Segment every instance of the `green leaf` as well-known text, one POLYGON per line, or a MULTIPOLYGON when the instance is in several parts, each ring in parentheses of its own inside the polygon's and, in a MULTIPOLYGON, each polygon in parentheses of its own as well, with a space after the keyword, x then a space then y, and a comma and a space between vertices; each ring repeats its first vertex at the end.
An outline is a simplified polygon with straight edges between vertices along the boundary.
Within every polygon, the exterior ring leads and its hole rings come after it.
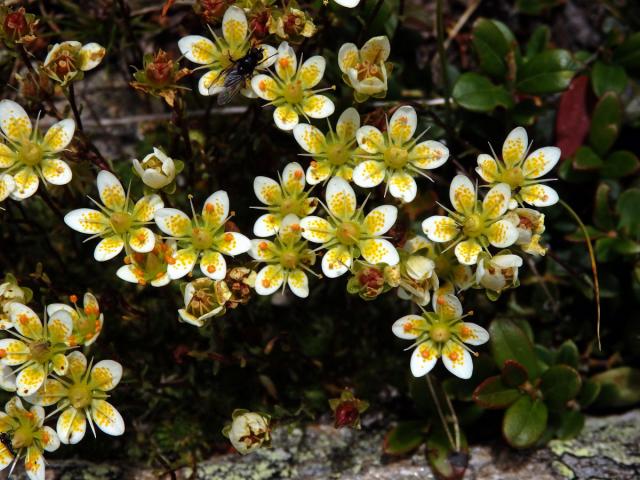
POLYGON ((582 408, 584 408, 592 404, 596 399, 600 393, 601 385, 595 381, 587 379, 583 381, 583 385, 577 398, 577 400, 580 404, 582 408))
POLYGON ((611 190, 611 186, 605 182, 601 182, 598 186, 596 191, 594 215, 594 223, 599 228, 606 231, 612 230, 615 226, 613 215, 609 202, 609 197, 611 190))
POLYGON ((476 73, 468 72, 460 76, 453 87, 452 96, 457 103, 465 109, 477 112, 490 112, 499 106, 509 109, 513 107, 513 100, 507 91, 504 87, 495 85, 486 77, 476 73))
POLYGON ((580 146, 574 155, 572 162, 573 168, 577 170, 596 170, 601 168, 604 164, 603 160, 588 146, 580 146))
POLYGON ((628 37, 614 52, 613 59, 614 62, 626 68, 635 69, 640 68, 640 32, 636 32, 628 37))
POLYGON ((620 238, 616 238, 612 243, 612 247, 618 254, 623 255, 635 255, 640 253, 640 243, 634 241, 630 239, 620 238))
POLYGON ((628 82, 628 78, 624 68, 618 65, 608 65, 598 60, 594 65, 591 74, 591 79, 592 87, 597 96, 600 97, 607 92, 612 92, 619 94, 623 92, 628 82))
POLYGON ((585 421, 585 417, 581 412, 572 410, 561 413, 560 426, 557 432, 557 437, 562 440, 568 440, 576 437, 583 429, 585 421))
POLYGON ((596 400, 595 405, 609 408, 614 407, 628 407, 640 402, 640 370, 635 368, 626 366, 612 369, 591 377, 591 380, 601 385, 600 393, 596 400))
POLYGON ((408 421, 401 422, 387 433, 383 446, 384 452, 391 455, 404 455, 416 449, 424 442, 429 425, 423 421, 408 421))
POLYGON ((569 339, 564 342, 559 348, 556 357, 555 363, 559 365, 567 365, 573 368, 578 368, 579 357, 579 353, 578 349, 576 345, 573 341, 569 339))
POLYGON ((467 442, 464 432, 460 432, 460 437, 461 451, 457 452, 453 449, 447 436, 441 427, 433 429, 427 440, 426 447, 426 456, 436 478, 440 480, 462 480, 469 461, 467 442))
POLYGON ((495 361, 498 366, 502 366, 508 360, 515 360, 523 366, 527 371, 531 380, 537 379, 540 373, 538 362, 532 343, 524 331, 511 320, 501 318, 493 321, 489 328, 491 339, 491 350, 495 361))
POLYGON ((620 150, 612 153, 608 156, 601 171, 602 177, 615 178, 620 178, 631 174, 637 171, 640 164, 640 162, 637 157, 632 151, 620 150))
POLYGON ((596 106, 593 114, 589 136, 589 141, 591 146, 598 154, 603 155, 613 146, 618 136, 622 118, 622 106, 617 95, 609 91, 601 97, 596 106))
POLYGON ((536 55, 527 61, 519 71, 517 88, 520 92, 538 95, 545 94, 556 93, 565 90, 569 85, 575 73, 575 66, 570 53, 565 50, 555 49, 545 51, 536 55))
POLYGON ((581 386, 581 378, 578 372, 572 367, 565 365, 556 365, 551 367, 542 374, 540 388, 543 394, 545 403, 552 409, 563 409, 568 401, 574 399, 580 390, 581 386))
POLYGON ((514 49, 515 40, 508 27, 500 22, 484 18, 480 18, 474 23, 473 30, 472 43, 479 60, 480 68, 489 75, 498 78, 504 78, 509 71, 509 62, 513 65, 515 61, 513 48, 514 49))
POLYGON ((473 400, 483 408, 492 409, 501 409, 505 408, 514 402, 521 394, 518 389, 506 385, 500 376, 494 376, 488 378, 475 389, 473 396, 473 400))
POLYGON ((528 375, 526 370, 521 364, 514 360, 505 361, 501 372, 501 376, 503 381, 507 386, 512 387, 516 387, 525 383, 528 379, 528 375))
POLYGON ((542 435, 546 428, 548 416, 548 411, 546 405, 540 400, 533 400, 527 395, 523 395, 514 403, 508 408, 504 415, 502 427, 503 434, 508 443, 515 448, 526 448, 532 446, 542 435))
POLYGON ((527 58, 531 58, 537 54, 545 50, 549 42, 550 36, 550 30, 548 26, 544 25, 539 25, 536 29, 531 36, 529 41, 526 47, 526 54, 527 58))
POLYGON ((626 231, 631 235, 637 238, 640 237, 640 215, 638 215, 638 205, 640 205, 640 189, 634 188, 630 188, 623 192, 619 197, 616 205, 616 209, 619 216, 618 228, 626 231))

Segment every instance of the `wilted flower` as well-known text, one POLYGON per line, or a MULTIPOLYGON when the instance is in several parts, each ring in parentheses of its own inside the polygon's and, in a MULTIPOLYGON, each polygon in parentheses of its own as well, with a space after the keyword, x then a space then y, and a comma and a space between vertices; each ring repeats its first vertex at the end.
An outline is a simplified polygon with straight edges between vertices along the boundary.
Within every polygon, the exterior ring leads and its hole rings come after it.
POLYGON ((125 257, 125 265, 119 268, 116 273, 119 278, 125 281, 142 285, 150 284, 154 287, 161 287, 167 285, 171 279, 168 273, 169 266, 176 262, 176 242, 172 240, 163 241, 156 237, 155 245, 151 251, 146 253, 133 252, 125 257))
POLYGON ((181 320, 198 327, 202 327, 208 319, 217 316, 222 316, 225 312, 225 303, 231 297, 231 293, 224 280, 213 280, 207 277, 203 277, 191 282, 186 285, 184 289, 184 299, 185 307, 178 311, 181 320))
POLYGON ((197 0, 194 5, 194 11, 206 22, 212 24, 217 23, 223 16, 225 12, 236 0, 197 0))
POLYGON ((2 38, 7 46, 11 47, 15 44, 24 44, 32 42, 36 38, 35 33, 35 28, 38 23, 36 16, 27 12, 23 7, 18 8, 14 10, 2 5, 0 8, 0 38, 2 38))
POLYGON ((371 300, 376 298, 381 294, 389 290, 392 287, 387 283, 385 273, 385 265, 370 265, 363 262, 356 261, 352 269, 352 274, 347 283, 347 292, 353 294, 358 294, 363 300, 371 300))
POLYGON ((396 265, 399 260, 398 252, 390 242, 382 237, 395 223, 397 216, 397 207, 389 205, 383 205, 375 208, 365 216, 363 210, 364 204, 356 211, 356 196, 350 185, 341 177, 334 177, 328 182, 326 190, 326 211, 329 216, 329 220, 316 216, 307 216, 301 222, 303 237, 310 241, 323 244, 327 251, 322 258, 322 270, 327 277, 334 278, 346 273, 352 265, 353 260, 362 256, 369 264, 381 264, 396 265))
POLYGON ((106 53, 104 47, 94 42, 83 45, 77 41, 66 41, 61 43, 53 45, 45 59, 42 68, 51 79, 63 86, 73 81, 81 80, 84 76, 84 72, 94 69, 100 64, 106 53))
POLYGON ((110 260, 119 254, 124 248, 126 252, 130 253, 129 246, 134 252, 147 253, 154 249, 156 242, 155 233, 145 226, 153 219, 154 213, 164 205, 162 199, 156 194, 144 196, 134 204, 118 179, 110 172, 103 170, 97 175, 97 185, 102 205, 90 198, 101 210, 84 208, 73 210, 65 215, 64 220, 69 227, 79 232, 102 238, 94 250, 94 259, 100 262, 110 260))
POLYGON ((56 404, 57 411, 62 410, 57 422, 56 430, 61 442, 65 444, 75 444, 82 440, 86 432, 87 420, 95 436, 94 424, 106 434, 114 436, 122 435, 126 429, 122 417, 115 407, 105 400, 109 397, 109 392, 117 386, 121 379, 123 371, 120 364, 112 360, 103 360, 88 368, 86 358, 80 351, 74 351, 67 355, 68 371, 64 377, 59 379, 48 379, 43 386, 26 400, 41 407, 45 407, 56 404))
POLYGON ((428 256, 432 253, 433 245, 421 237, 415 237, 405 243, 400 259, 401 277, 400 284, 398 290, 398 296, 403 299, 413 301, 419 305, 424 306, 428 304, 431 298, 431 291, 436 291, 439 287, 439 280, 436 271, 436 262, 428 256), (417 240, 424 240, 424 243, 417 240))
POLYGON ((520 126, 510 132, 505 141, 502 148, 502 162, 498 157, 482 154, 478 155, 476 171, 483 179, 491 185, 502 183, 508 184, 512 191, 512 199, 510 203, 510 208, 515 208, 519 204, 525 203, 539 207, 549 206, 558 202, 558 195, 554 189, 543 184, 539 178, 546 174, 556 165, 560 158, 561 152, 559 148, 553 146, 540 148, 527 155, 529 150, 528 137, 526 130, 520 126))
MULTIPOLYGON (((178 43, 181 52, 189 61, 206 66, 209 71, 200 78, 198 86, 201 95, 215 95, 224 90, 224 83, 227 77, 228 69, 233 63, 246 55, 252 46, 250 42, 250 34, 246 16, 243 10, 235 6, 231 6, 225 11, 222 26, 222 38, 214 36, 215 43, 207 38, 197 35, 191 35, 181 38, 178 43)), ((272 65, 275 60, 275 49, 268 45, 252 45, 262 49, 262 60, 255 70, 262 70, 272 65)), ((246 86, 240 91, 246 96, 253 97, 248 81, 246 86)))
POLYGON ((229 289, 231 296, 226 302, 225 306, 229 308, 235 308, 239 305, 248 303, 251 296, 252 291, 255 287, 255 282, 257 274, 254 270, 246 267, 235 267, 228 271, 225 280, 225 282, 229 289))
POLYGON ((72 333, 68 340, 70 346, 75 346, 79 345, 88 346, 94 343, 100 334, 104 323, 104 316, 100 311, 99 304, 95 296, 88 292, 84 294, 82 308, 78 304, 78 299, 76 295, 72 295, 69 297, 74 306, 72 307, 66 304, 60 303, 55 303, 47 305, 47 313, 50 318, 59 310, 64 310, 70 314, 73 322, 73 328, 72 333))
POLYGON ((75 130, 75 123, 73 119, 65 119, 56 123, 49 128, 45 135, 41 137, 39 132, 32 128, 32 123, 24 109, 16 103, 10 100, 1 100, 0 105, 0 125, 5 143, 0 143, 0 170, 4 170, 0 176, 0 202, 9 194, 13 200, 22 200, 31 196, 37 191, 40 180, 56 185, 65 185, 71 181, 72 173, 67 163, 59 158, 61 153, 72 140, 75 130))
POLYGON ((176 162, 161 150, 154 146, 153 152, 145 156, 142 161, 133 158, 133 164, 134 170, 140 177, 145 185, 153 189, 166 189, 170 193, 175 190, 175 186, 174 181, 176 176, 182 168, 182 162, 176 162))
POLYGON ((536 255, 545 255, 546 249, 539 244, 542 234, 545 230, 545 215, 535 210, 527 208, 517 208, 507 215, 517 227, 518 237, 516 244, 520 246, 525 253, 536 255))
POLYGON ((298 143, 313 159, 306 173, 307 182, 314 185, 324 181, 333 176, 337 176, 351 182, 354 165, 360 160, 355 154, 359 152, 356 142, 356 132, 360 126, 360 117, 356 109, 351 107, 345 110, 339 117, 335 131, 329 126, 329 131, 326 136, 317 127, 303 123, 298 124, 293 130, 294 137, 298 143))
POLYGON ((177 84, 181 79, 189 74, 190 70, 186 68, 181 68, 178 62, 173 60, 169 54, 160 49, 154 54, 145 54, 143 61, 143 69, 137 71, 133 74, 135 81, 130 82, 131 86, 136 89, 164 99, 169 106, 174 106, 175 99, 177 90, 185 88, 177 84))
POLYGON ((489 338, 488 332, 477 324, 461 321, 468 315, 462 315, 462 307, 459 300, 453 294, 437 295, 433 303, 434 312, 423 311, 423 315, 406 315, 395 322, 392 327, 393 333, 399 338, 414 341, 416 347, 412 355, 410 364, 412 373, 415 377, 420 377, 430 372, 435 365, 438 358, 441 357, 446 368, 452 373, 460 378, 467 379, 471 377, 473 369, 472 358, 465 344, 474 345, 480 345, 486 343, 489 338))
POLYGON ((292 162, 285 167, 280 178, 280 183, 268 177, 259 176, 254 179, 254 191, 258 200, 267 207, 256 207, 270 212, 262 215, 256 220, 253 229, 254 235, 261 237, 266 237, 276 234, 279 230, 281 222, 287 215, 292 214, 301 217, 312 214, 316 207, 319 200, 315 197, 309 197, 309 191, 305 191, 305 175, 301 166, 297 162, 292 162))
POLYGON ((43 455, 43 451, 52 452, 58 449, 60 445, 60 441, 55 431, 51 428, 43 425, 45 413, 41 406, 33 406, 27 411, 18 397, 12 397, 5 406, 5 412, 0 412, 0 434, 5 435, 10 443, 9 449, 4 441, 0 444, 0 471, 24 456, 25 471, 30 480, 45 480, 45 461, 43 455))
MULTIPOLYGON (((347 85, 354 89, 354 97, 357 102, 364 102, 371 96, 379 99, 387 95, 387 78, 391 71, 391 64, 386 62, 390 53, 390 44, 387 36, 378 36, 368 40, 359 51, 354 43, 343 44, 338 53, 339 67, 343 74, 343 79, 347 85)), ((357 5, 357 0, 353 6, 357 5)))
POLYGON ((232 414, 232 423, 224 428, 222 432, 231 442, 234 447, 240 454, 245 455, 264 446, 269 445, 271 439, 270 418, 268 415, 252 412, 241 409, 236 409, 232 414))
POLYGON ((155 214, 154 219, 160 230, 178 242, 179 249, 175 255, 175 262, 168 266, 168 274, 171 279, 178 279, 190 273, 199 257, 200 259, 200 268, 203 274, 215 280, 222 280, 226 277, 227 266, 223 254, 233 256, 247 252, 251 245, 250 239, 237 232, 225 231, 225 225, 229 218, 229 199, 227 193, 221 190, 214 193, 205 201, 201 214, 197 215, 194 210, 192 220, 182 211, 172 208, 161 208, 155 214))
POLYGON ((271 76, 260 74, 253 77, 251 84, 254 91, 259 97, 270 102, 266 105, 272 105, 276 107, 273 114, 274 121, 277 127, 283 130, 292 130, 299 122, 300 114, 305 118, 326 118, 334 112, 335 107, 332 101, 327 97, 318 93, 327 89, 312 90, 322 79, 324 75, 326 62, 324 58, 316 55, 309 58, 299 68, 295 53, 287 42, 282 42, 279 47, 275 63, 275 74, 271 76))
POLYGON ((48 321, 44 325, 38 316, 28 307, 20 303, 12 302, 9 306, 9 317, 16 331, 8 330, 7 332, 15 335, 17 339, 5 338, 0 340, 0 364, 8 366, 20 366, 16 379, 17 393, 22 396, 30 395, 40 388, 50 371, 54 372, 59 375, 65 375, 68 365, 64 352, 70 348, 70 340, 73 330, 73 323, 71 315, 66 310, 59 310, 49 317, 48 321))
POLYGON ((424 232, 433 242, 455 242, 455 253, 459 262, 466 265, 474 265, 480 252, 492 245, 498 248, 505 248, 513 244, 517 240, 518 234, 515 225, 505 217, 511 196, 511 191, 508 185, 504 183, 498 184, 489 190, 482 202, 477 201, 476 191, 470 179, 463 175, 457 175, 452 181, 450 187, 450 199, 455 211, 449 211, 449 216, 432 216, 423 221, 422 226, 424 232))
POLYGON ((311 17, 304 11, 290 4, 286 4, 283 8, 274 10, 268 18, 267 26, 269 33, 277 35, 280 38, 294 43, 313 36, 316 31, 316 27, 311 17))
POLYGON ((258 239, 252 239, 249 253, 254 259, 268 264, 258 272, 255 281, 255 291, 260 295, 271 295, 286 283, 296 296, 306 298, 309 294, 308 279, 305 272, 313 273, 309 267, 315 263, 315 253, 308 246, 307 241, 303 240, 301 234, 302 229, 297 216, 293 214, 289 214, 283 219, 277 236, 274 241, 258 239))
POLYGON ((7 274, 4 279, 3 283, 0 283, 0 330, 5 330, 14 327, 8 315, 9 305, 13 302, 27 304, 30 302, 33 295, 31 289, 19 286, 15 277, 11 274, 7 274))
POLYGON ((431 178, 422 170, 430 170, 441 166, 447 161, 449 154, 447 147, 437 141, 429 140, 417 143, 421 135, 413 139, 417 124, 417 116, 413 107, 403 106, 396 110, 390 119, 387 130, 384 134, 375 127, 367 125, 359 128, 356 135, 360 148, 365 151, 365 155, 360 155, 364 160, 355 167, 353 174, 353 180, 355 184, 364 188, 372 188, 385 181, 391 195, 405 202, 410 202, 415 199, 417 192, 417 184, 413 178, 416 174, 431 178))
POLYGON ((476 270, 476 283, 487 290, 487 293, 491 299, 496 299, 503 290, 518 286, 518 269, 522 266, 523 262, 522 258, 506 251, 492 257, 486 256, 481 254, 479 257, 476 270))
POLYGON ((360 416, 369 408, 369 402, 356 398, 352 391, 344 389, 339 398, 329 399, 329 405, 334 414, 335 419, 334 426, 336 428, 349 427, 357 429, 361 429, 360 420, 360 416))

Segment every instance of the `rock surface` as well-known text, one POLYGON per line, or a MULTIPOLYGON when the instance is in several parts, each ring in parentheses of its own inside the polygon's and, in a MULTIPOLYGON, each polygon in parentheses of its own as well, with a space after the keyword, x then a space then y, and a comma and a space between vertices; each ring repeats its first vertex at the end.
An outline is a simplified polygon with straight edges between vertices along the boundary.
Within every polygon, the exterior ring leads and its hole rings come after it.
MULTIPOLYGON (((317 479, 364 480, 428 480, 433 478, 424 458, 424 451, 420 450, 409 458, 391 459, 382 456, 381 447, 384 433, 356 432, 346 429, 336 430, 329 426, 308 426, 305 430, 281 428, 274 433, 273 448, 261 450, 250 456, 229 455, 219 456, 198 465, 195 470, 184 468, 174 473, 176 479, 223 480, 259 480, 282 479, 313 480, 317 479)), ((471 461, 465 480, 502 480, 603 479, 630 480, 640 478, 640 409, 620 415, 588 419, 581 435, 576 439, 568 441, 553 440, 546 448, 533 451, 517 452, 500 445, 490 446, 472 446, 471 461)), ((46 478, 65 480, 151 479, 172 477, 161 472, 117 465, 98 465, 74 461, 50 462, 46 478)))

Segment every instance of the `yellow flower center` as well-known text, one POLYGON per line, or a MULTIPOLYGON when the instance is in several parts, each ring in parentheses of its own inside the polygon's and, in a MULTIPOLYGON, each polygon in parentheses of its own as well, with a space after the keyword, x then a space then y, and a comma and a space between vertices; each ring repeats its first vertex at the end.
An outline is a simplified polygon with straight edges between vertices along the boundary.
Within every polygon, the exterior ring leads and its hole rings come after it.
POLYGON ((89 406, 93 398, 92 392, 88 385, 83 383, 79 383, 71 386, 68 391, 68 398, 74 408, 81 410, 89 406))
POLYGON ((396 169, 401 169, 407 164, 408 160, 408 153, 406 149, 399 147, 394 146, 386 149, 384 153, 384 160, 387 165, 391 168, 396 169))
POLYGON ((115 233, 120 234, 126 233, 131 227, 133 220, 132 215, 126 212, 113 212, 110 217, 110 222, 113 229, 115 233))
POLYGON ((339 166, 343 165, 349 161, 350 157, 348 149, 344 145, 340 143, 336 143, 327 145, 326 151, 327 159, 332 165, 339 166))
POLYGON ((443 323, 436 323, 430 328, 429 335, 432 340, 438 343, 443 343, 447 341, 451 336, 451 332, 447 324, 443 323))
POLYGON ((161 171, 163 165, 161 160, 157 157, 154 155, 145 160, 142 165, 146 169, 153 169, 159 171, 161 171))
POLYGON ((283 267, 287 269, 292 270, 296 268, 299 260, 298 255, 295 251, 286 251, 281 254, 280 262, 283 267))
POLYGON ((513 189, 522 185, 525 179, 523 171, 520 167, 513 167, 503 172, 502 176, 502 180, 506 183, 513 189))
POLYGON ((23 425, 14 432, 11 439, 11 442, 14 449, 17 450, 31 446, 33 443, 33 431, 30 425, 23 425))
POLYGON ((468 237, 476 237, 482 234, 483 229, 482 220, 479 214, 473 214, 466 218, 463 224, 463 230, 464 234, 468 237))
POLYGON ((35 362, 43 364, 47 362, 50 358, 51 354, 51 346, 49 342, 45 341, 38 341, 30 344, 29 347, 31 357, 35 362))
POLYGON ((194 228, 192 231, 192 244, 195 249, 200 250, 206 250, 210 248, 213 244, 214 240, 213 235, 208 231, 204 229, 200 228, 194 228))
POLYGON ((377 64, 368 62, 369 61, 364 61, 357 64, 356 68, 358 75, 358 79, 361 80, 372 77, 376 77, 382 79, 382 73, 380 69, 377 64))
POLYGON ((287 84, 283 89, 283 97, 287 103, 295 105, 301 103, 304 98, 304 90, 302 84, 300 80, 296 80, 287 84))
POLYGON ((19 161, 29 166, 34 166, 40 163, 43 157, 43 149, 38 143, 27 140, 20 147, 18 154, 19 161))
POLYGON ((353 222, 346 221, 342 223, 337 227, 336 232, 336 237, 341 244, 349 246, 357 244, 359 241, 360 233, 360 229, 359 225, 353 222))

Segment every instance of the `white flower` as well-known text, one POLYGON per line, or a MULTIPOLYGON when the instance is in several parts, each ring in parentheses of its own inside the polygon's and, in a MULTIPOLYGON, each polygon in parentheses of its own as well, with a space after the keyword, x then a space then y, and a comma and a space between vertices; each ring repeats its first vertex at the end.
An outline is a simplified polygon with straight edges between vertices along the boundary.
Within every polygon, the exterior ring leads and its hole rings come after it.
POLYGON ((348 271, 353 261, 361 256, 370 264, 385 263, 394 267, 399 261, 399 255, 395 247, 387 240, 381 237, 394 225, 397 218, 397 207, 389 205, 383 205, 375 208, 365 216, 363 212, 364 204, 356 210, 356 196, 351 186, 343 178, 335 177, 328 182, 326 190, 326 211, 330 218, 326 219, 316 216, 308 216, 301 220, 302 236, 309 241, 322 244, 327 250, 322 259, 322 270, 327 277, 334 278, 342 275, 348 271))
POLYGON ((207 277, 203 277, 188 283, 185 287, 184 292, 184 301, 185 307, 178 311, 180 319, 185 322, 194 325, 201 328, 209 318, 222 315, 225 311, 225 303, 232 295, 224 280, 212 280, 207 277))
POLYGON ((390 53, 390 43, 387 36, 378 36, 368 40, 359 51, 354 43, 343 44, 338 53, 339 68, 343 73, 343 79, 345 83, 354 89, 355 100, 362 103, 371 96, 378 98, 384 97, 387 92, 387 86, 388 76, 391 70, 391 65, 386 63, 390 53))
POLYGON ((157 148, 154 147, 153 152, 145 156, 141 162, 133 158, 133 167, 142 180, 144 184, 153 189, 161 189, 169 185, 175 179, 176 173, 176 168, 173 159, 157 148))
POLYGON ((154 213, 164 205, 162 199, 156 194, 144 196, 134 204, 130 199, 119 180, 110 172, 103 170, 97 175, 97 185, 102 205, 91 199, 101 210, 83 208, 74 210, 65 215, 64 220, 69 227, 79 232, 102 238, 94 250, 94 258, 98 261, 106 261, 115 257, 124 249, 129 253, 129 248, 138 253, 147 253, 153 250, 156 242, 155 234, 146 225, 153 219, 154 213))
POLYGON ((477 284, 493 292, 500 292, 505 289, 516 286, 518 281, 518 269, 522 266, 523 262, 522 258, 517 255, 507 253, 485 258, 483 257, 479 258, 476 271, 476 280, 477 284))
POLYGON ((30 118, 21 106, 10 100, 1 100, 0 105, 0 128, 2 132, 2 137, 6 143, 0 143, 0 201, 9 196, 15 200, 23 200, 33 195, 37 190, 41 180, 54 185, 64 185, 70 182, 72 177, 71 169, 66 162, 60 159, 61 153, 70 143, 75 131, 75 123, 73 119, 64 119, 51 126, 43 137, 32 126, 30 118))
POLYGON ((106 52, 102 46, 94 42, 83 45, 77 41, 66 41, 61 43, 53 45, 49 51, 43 63, 43 70, 54 80, 63 86, 72 81, 83 79, 83 72, 91 70, 97 67, 101 62, 106 52))
POLYGON ((232 424, 226 427, 223 432, 229 439, 234 447, 240 454, 245 455, 260 448, 264 444, 270 443, 270 431, 269 418, 265 415, 245 410, 236 409, 232 415, 232 424))
POLYGON ((518 204, 526 203, 538 207, 550 206, 558 202, 558 193, 552 188, 543 184, 539 178, 549 172, 559 161, 561 154, 560 149, 552 146, 540 148, 527 155, 529 150, 528 137, 526 130, 520 126, 510 132, 505 141, 502 148, 502 160, 486 154, 479 154, 477 162, 476 172, 489 184, 494 185, 502 182, 509 185, 513 192, 510 208, 516 208, 518 204))
POLYGON ((417 378, 430 372, 436 364, 438 358, 441 357, 446 368, 455 375, 463 379, 467 379, 471 377, 473 370, 472 358, 465 344, 474 345, 480 345, 486 343, 489 338, 488 332, 477 324, 461 321, 466 315, 462 315, 462 306, 457 298, 450 294, 435 296, 433 304, 434 312, 424 311, 422 315, 407 315, 397 320, 392 327, 393 333, 399 338, 413 341, 416 347, 412 355, 410 365, 412 374, 417 378))

